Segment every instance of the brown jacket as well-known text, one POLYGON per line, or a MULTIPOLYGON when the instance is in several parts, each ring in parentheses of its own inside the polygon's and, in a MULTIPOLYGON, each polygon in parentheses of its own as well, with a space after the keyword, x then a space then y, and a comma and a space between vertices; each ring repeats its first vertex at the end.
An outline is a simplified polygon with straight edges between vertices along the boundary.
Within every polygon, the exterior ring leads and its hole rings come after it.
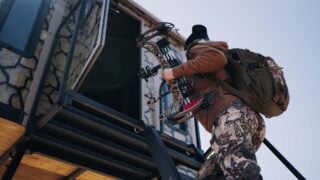
POLYGON ((230 93, 228 90, 224 89, 212 78, 204 78, 198 74, 205 73, 209 73, 221 80, 228 80, 228 76, 226 72, 223 67, 227 64, 227 60, 224 54, 221 50, 229 48, 226 42, 206 42, 204 43, 200 43, 192 47, 189 51, 190 59, 186 62, 180 65, 173 68, 173 74, 175 78, 182 77, 190 77, 194 84, 194 89, 196 93, 201 96, 202 95, 209 92, 215 92, 215 99, 214 103, 207 108, 199 112, 196 116, 197 120, 198 119, 208 132, 211 132, 213 122, 215 118, 223 108, 233 101, 238 100, 238 98, 230 93))

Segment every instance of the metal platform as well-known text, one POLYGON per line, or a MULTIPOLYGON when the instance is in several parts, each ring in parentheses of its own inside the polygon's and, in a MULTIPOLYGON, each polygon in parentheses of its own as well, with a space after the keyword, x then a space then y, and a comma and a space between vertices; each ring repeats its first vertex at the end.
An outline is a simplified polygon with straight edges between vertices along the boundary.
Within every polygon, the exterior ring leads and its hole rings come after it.
POLYGON ((165 156, 166 152, 173 160, 174 166, 181 165, 197 170, 203 161, 201 152, 192 145, 186 144, 165 134, 161 134, 152 127, 145 125, 142 120, 137 120, 74 92, 67 92, 64 101, 59 105, 53 107, 49 113, 40 120, 37 125, 38 126, 28 143, 27 149, 38 152, 79 165, 81 167, 91 169, 125 179, 131 178, 136 179, 148 179, 159 176, 161 171, 161 176, 171 176, 174 171, 170 172, 173 167, 168 167, 165 156), (162 141, 165 148, 161 149, 162 141))

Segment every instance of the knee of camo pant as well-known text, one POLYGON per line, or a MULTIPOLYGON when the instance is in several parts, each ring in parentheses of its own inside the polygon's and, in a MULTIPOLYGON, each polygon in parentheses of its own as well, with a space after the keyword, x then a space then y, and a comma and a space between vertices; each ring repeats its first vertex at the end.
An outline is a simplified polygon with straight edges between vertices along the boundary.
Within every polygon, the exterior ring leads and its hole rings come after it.
POLYGON ((198 180, 202 180, 207 179, 211 176, 213 175, 215 168, 215 164, 212 159, 209 159, 205 161, 201 166, 198 172, 197 177, 198 180))
POLYGON ((248 180, 259 180, 261 179, 260 170, 261 170, 259 166, 255 163, 253 163, 249 164, 249 165, 245 167, 245 169, 242 174, 241 179, 248 180))
POLYGON ((219 165, 216 164, 216 159, 212 158, 210 158, 203 164, 198 172, 196 179, 199 180, 213 180, 211 179, 218 180, 225 180, 225 177, 223 172, 219 166, 219 165))
POLYGON ((260 168, 257 164, 255 160, 255 158, 251 159, 247 159, 246 157, 233 154, 226 156, 224 160, 221 165, 221 167, 228 178, 226 179, 248 179, 252 180, 259 179, 260 172, 260 168))

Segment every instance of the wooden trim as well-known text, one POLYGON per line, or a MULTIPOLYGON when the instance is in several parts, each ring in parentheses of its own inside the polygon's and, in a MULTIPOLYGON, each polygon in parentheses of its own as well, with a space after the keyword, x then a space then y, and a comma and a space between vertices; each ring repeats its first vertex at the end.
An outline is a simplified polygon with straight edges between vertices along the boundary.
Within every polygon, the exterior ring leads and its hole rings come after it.
MULTIPOLYGON (((14 176, 13 179, 20 180, 60 180, 64 178, 65 176, 54 173, 38 168, 34 167, 24 164, 20 164, 19 167, 14 176)), ((0 176, 4 173, 6 169, 5 165, 1 165, 3 166, 0 166, 0 176)))
MULTIPOLYGON (((104 174, 90 170, 80 168, 74 165, 57 160, 54 159, 41 154, 33 153, 35 154, 29 155, 25 154, 15 174, 14 179, 32 180, 39 179, 53 180, 64 179, 89 180, 115 180, 119 178, 104 174)), ((0 177, 5 173, 7 165, 10 164, 11 158, 4 163, 4 164, 0 165, 0 177)))
POLYGON ((29 166, 37 168, 51 172, 57 174, 65 176, 69 176, 72 173, 77 169, 77 167, 60 161, 54 159, 38 154, 34 154, 30 155, 24 155, 24 156, 21 162, 22 164, 26 164, 29 166))
POLYGON ((94 180, 92 179, 97 180, 115 180, 119 178, 117 178, 112 176, 104 175, 91 171, 87 170, 89 171, 86 171, 79 176, 78 175, 77 180, 94 180))
POLYGON ((6 119, 0 117, 0 156, 2 156, 22 137, 25 131, 25 127, 21 125, 6 119))
POLYGON ((73 172, 67 177, 66 176, 65 180, 75 180, 79 178, 76 178, 86 171, 87 170, 80 168, 79 168, 73 172))

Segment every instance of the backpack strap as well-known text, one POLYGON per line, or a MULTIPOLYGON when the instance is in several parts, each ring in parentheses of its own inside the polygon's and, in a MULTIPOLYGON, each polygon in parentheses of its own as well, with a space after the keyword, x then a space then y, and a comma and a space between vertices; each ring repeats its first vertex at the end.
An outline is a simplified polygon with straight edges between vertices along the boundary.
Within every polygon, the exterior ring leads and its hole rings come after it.
MULTIPOLYGON (((251 81, 247 73, 246 72, 245 67, 249 66, 247 65, 249 64, 244 64, 242 65, 241 66, 240 61, 236 60, 241 57, 238 56, 242 56, 242 55, 239 49, 230 49, 226 50, 221 50, 225 55, 228 61, 228 63, 225 68, 232 66, 237 69, 240 73, 242 78, 246 85, 250 85, 251 83, 251 81)), ((241 62, 241 63, 245 63, 243 62, 241 62)), ((227 71, 228 73, 228 70, 227 71)))
POLYGON ((219 93, 220 97, 223 97, 224 95, 222 87, 223 88, 224 88, 230 91, 230 92, 238 97, 241 97, 241 93, 242 95, 241 91, 238 90, 232 86, 228 83, 214 76, 213 75, 213 80, 215 80, 219 85, 219 93))
MULTIPOLYGON (((246 85, 250 85, 251 84, 251 80, 250 79, 245 71, 244 67, 241 64, 240 66, 240 62, 235 59, 235 57, 233 57, 231 52, 233 52, 237 54, 238 55, 240 55, 238 49, 231 49, 223 50, 225 49, 215 48, 217 49, 224 53, 224 54, 226 57, 228 62, 227 63, 224 68, 227 74, 230 76, 228 69, 227 71, 228 66, 232 66, 242 74, 242 77, 246 84, 246 85)), ((224 81, 220 79, 213 75, 212 77, 219 85, 219 90, 221 98, 223 96, 223 92, 222 87, 230 91, 230 92, 238 97, 242 97, 244 95, 242 95, 243 93, 237 89, 227 82, 224 81)), ((231 77, 228 78, 231 79, 231 77)))
POLYGON ((231 93, 240 98, 241 97, 243 96, 241 91, 240 91, 228 83, 219 79, 220 80, 218 80, 221 86, 222 87, 223 87, 230 91, 231 93))

